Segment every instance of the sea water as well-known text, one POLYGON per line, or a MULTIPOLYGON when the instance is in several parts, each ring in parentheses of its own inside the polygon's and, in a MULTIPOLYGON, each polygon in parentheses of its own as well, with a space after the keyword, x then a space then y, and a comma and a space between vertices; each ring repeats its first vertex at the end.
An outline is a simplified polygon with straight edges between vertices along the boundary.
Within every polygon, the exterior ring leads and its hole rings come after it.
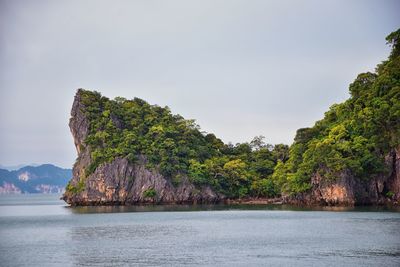
POLYGON ((305 209, 287 206, 273 205, 140 206, 134 207, 69 207, 59 199, 60 195, 31 195, 0 196, 0 266, 181 266, 185 265, 200 266, 400 266, 400 210, 374 207, 352 209, 334 208, 323 208, 305 209))

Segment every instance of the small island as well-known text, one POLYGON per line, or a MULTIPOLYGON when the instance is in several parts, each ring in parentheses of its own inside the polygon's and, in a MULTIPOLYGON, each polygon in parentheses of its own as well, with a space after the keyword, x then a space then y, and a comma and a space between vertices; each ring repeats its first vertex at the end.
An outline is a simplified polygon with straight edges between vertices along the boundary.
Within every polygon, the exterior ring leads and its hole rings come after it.
POLYGON ((351 97, 343 103, 333 105, 313 127, 299 129, 291 146, 280 144, 275 145, 265 144, 262 136, 257 136, 249 143, 226 144, 211 133, 204 133, 194 121, 172 114, 169 108, 150 104, 138 97, 131 100, 120 97, 111 100, 97 92, 80 89, 76 93, 69 123, 78 155, 73 171, 73 175, 62 198, 70 205, 132 205, 146 203, 164 204, 168 203, 273 202, 312 205, 345 205, 398 204, 400 199, 400 49, 399 45, 400 29, 389 35, 386 40, 393 47, 389 58, 378 65, 375 73, 361 73, 349 87, 351 97))

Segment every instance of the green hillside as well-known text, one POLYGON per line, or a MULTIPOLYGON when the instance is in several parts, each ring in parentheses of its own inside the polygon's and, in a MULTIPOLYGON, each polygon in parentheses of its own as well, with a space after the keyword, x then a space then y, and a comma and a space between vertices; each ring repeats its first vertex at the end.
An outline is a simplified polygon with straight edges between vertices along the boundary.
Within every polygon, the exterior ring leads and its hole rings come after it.
POLYGON ((160 107, 156 105, 151 105, 139 98, 129 100, 119 97, 113 100, 107 98, 96 92, 80 90, 81 99, 84 106, 86 115, 90 122, 90 132, 85 142, 90 147, 92 162, 86 170, 86 176, 90 174, 103 162, 109 162, 118 157, 126 157, 133 163, 143 156, 147 159, 147 167, 159 171, 176 185, 180 183, 183 176, 187 176, 191 182, 197 185, 210 185, 216 190, 230 197, 242 197, 247 195, 258 196, 275 196, 280 192, 273 184, 271 179, 274 167, 279 160, 286 161, 288 154, 288 146, 282 145, 273 146, 265 144, 262 137, 256 137, 252 142, 233 145, 224 143, 213 134, 208 134, 201 132, 199 126, 192 120, 186 120, 181 116, 172 114, 168 107, 160 107))
POLYGON ((386 40, 393 47, 388 59, 377 66, 375 73, 368 72, 360 74, 349 87, 351 97, 343 103, 332 105, 322 120, 316 122, 312 128, 298 129, 293 145, 290 148, 290 158, 285 164, 279 162, 276 167, 273 179, 281 184, 283 192, 292 193, 304 192, 311 187, 310 178, 312 174, 318 173, 326 179, 335 179, 342 171, 349 171, 356 177, 367 180, 377 174, 385 172, 384 157, 390 149, 398 147, 400 143, 400 51, 399 43, 400 30, 389 34, 386 40))
POLYGON ((376 174, 385 172, 384 157, 390 149, 398 147, 400 143, 400 75, 399 42, 400 29, 387 37, 387 41, 392 47, 392 51, 388 59, 377 66, 375 73, 361 73, 349 87, 351 97, 343 103, 333 105, 322 120, 316 122, 312 128, 299 129, 291 147, 281 144, 275 146, 264 143, 262 136, 255 137, 251 142, 233 145, 224 143, 213 134, 204 133, 193 120, 186 120, 182 116, 172 114, 169 108, 150 104, 139 98, 128 100, 120 97, 110 100, 99 93, 80 89, 79 93, 90 128, 85 144, 91 150, 91 163, 85 170, 86 177, 93 172, 102 163, 109 162, 118 157, 123 157, 134 163, 145 157, 149 169, 157 170, 171 181, 175 185, 181 183, 183 177, 188 177, 192 183, 199 186, 207 185, 230 198, 249 196, 258 197, 274 197, 283 194, 291 194, 308 191, 311 187, 310 179, 313 174, 318 173, 325 179, 334 179, 343 171, 351 172, 356 178, 367 179, 376 174))

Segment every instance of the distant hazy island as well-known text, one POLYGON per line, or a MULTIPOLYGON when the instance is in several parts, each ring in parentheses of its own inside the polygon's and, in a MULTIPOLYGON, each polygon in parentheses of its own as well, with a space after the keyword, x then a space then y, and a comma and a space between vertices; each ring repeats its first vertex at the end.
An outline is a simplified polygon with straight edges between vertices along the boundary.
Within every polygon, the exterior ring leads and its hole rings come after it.
POLYGON ((254 138, 250 143, 225 144, 213 134, 206 134, 192 121, 171 113, 168 107, 153 106, 138 98, 131 100, 119 97, 111 100, 96 92, 79 89, 76 94, 69 124, 79 156, 73 168, 73 177, 66 189, 63 199, 71 205, 120 205, 142 203, 213 203, 228 200, 265 198, 289 203, 335 205, 399 203, 400 195, 400 51, 399 43, 400 29, 388 36, 386 40, 393 47, 389 59, 376 66, 376 73, 361 73, 349 87, 351 97, 343 103, 333 105, 323 118, 310 128, 299 129, 291 147, 283 144, 273 145, 265 144, 261 136, 254 138))
POLYGON ((10 194, 33 193, 63 193, 68 182, 72 175, 72 169, 65 169, 49 164, 41 164, 43 165, 31 166, 26 166, 13 170, 9 170, 0 168, 0 194, 10 194))

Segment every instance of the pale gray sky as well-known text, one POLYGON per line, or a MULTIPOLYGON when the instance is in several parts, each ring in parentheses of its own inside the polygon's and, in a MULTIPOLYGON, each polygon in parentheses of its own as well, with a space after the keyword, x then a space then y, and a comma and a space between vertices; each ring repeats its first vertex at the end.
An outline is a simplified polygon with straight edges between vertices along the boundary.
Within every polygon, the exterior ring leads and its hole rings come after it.
POLYGON ((248 142, 256 135, 264 135, 269 143, 292 143, 296 129, 313 125, 333 103, 341 102, 348 97, 348 84, 361 72, 374 70, 375 65, 387 57, 389 49, 385 44, 385 36, 400 26, 400 2, 387 0, 365 1, 277 1, 203 1, 151 1, 6 1, 0 0, 0 164, 13 165, 24 163, 52 163, 65 167, 72 167, 76 154, 68 126, 69 113, 76 89, 81 87, 96 90, 109 97, 122 96, 127 98, 140 97, 152 104, 168 105, 173 112, 196 120, 203 130, 214 133, 226 142, 248 142))

